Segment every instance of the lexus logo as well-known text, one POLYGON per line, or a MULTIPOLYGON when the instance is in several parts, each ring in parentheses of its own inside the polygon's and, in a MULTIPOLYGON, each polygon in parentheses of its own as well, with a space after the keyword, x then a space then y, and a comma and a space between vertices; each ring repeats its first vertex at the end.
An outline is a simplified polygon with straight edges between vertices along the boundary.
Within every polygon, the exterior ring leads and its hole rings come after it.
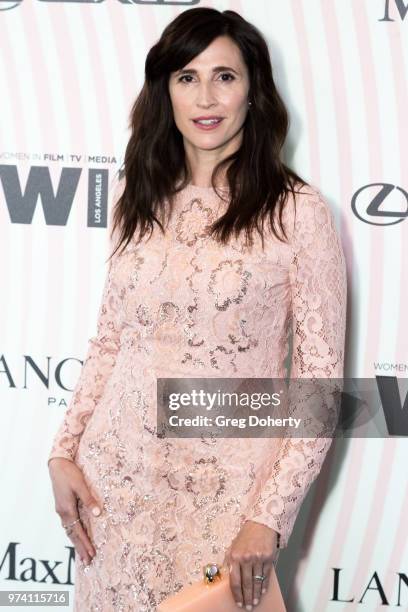
POLYGON ((408 193, 400 187, 387 183, 373 183, 362 186, 353 196, 351 202, 351 208, 356 217, 367 224, 383 226, 388 225, 394 225, 404 220, 408 215, 408 193), (386 199, 392 200, 392 206, 386 199), (402 205, 395 208, 396 203, 402 205), (380 189, 372 189, 376 187, 380 189))

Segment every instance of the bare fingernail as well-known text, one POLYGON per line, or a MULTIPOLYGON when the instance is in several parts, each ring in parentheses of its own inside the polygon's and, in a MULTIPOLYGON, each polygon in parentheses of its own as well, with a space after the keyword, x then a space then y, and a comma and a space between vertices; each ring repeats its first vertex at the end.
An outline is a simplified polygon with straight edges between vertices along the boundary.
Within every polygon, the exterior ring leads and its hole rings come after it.
POLYGON ((246 606, 246 610, 252 610, 252 606, 251 604, 247 604, 246 606))
POLYGON ((256 597, 253 601, 253 605, 257 605, 259 602, 259 601, 256 597))
POLYGON ((241 602, 237 602, 237 606, 241 608, 242 608, 243 604, 241 602))
POLYGON ((96 506, 92 508, 92 512, 94 516, 99 516, 101 512, 100 508, 96 506))
POLYGON ((265 587, 261 589, 263 590, 261 591, 263 595, 264 594, 266 593, 266 588, 265 587))

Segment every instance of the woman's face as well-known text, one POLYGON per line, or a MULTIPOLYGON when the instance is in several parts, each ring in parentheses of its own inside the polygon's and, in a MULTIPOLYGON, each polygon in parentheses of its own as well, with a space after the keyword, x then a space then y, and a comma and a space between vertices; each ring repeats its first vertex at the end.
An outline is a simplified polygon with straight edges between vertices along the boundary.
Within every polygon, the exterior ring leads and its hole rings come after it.
POLYGON ((249 75, 240 51, 229 36, 219 36, 206 49, 180 70, 171 73, 169 80, 169 92, 172 104, 175 122, 183 137, 185 146, 204 150, 225 149, 229 152, 233 148, 238 148, 242 138, 242 129, 248 110, 249 75), (219 123, 210 127, 202 126, 194 121, 198 117, 212 117, 223 118, 219 123))

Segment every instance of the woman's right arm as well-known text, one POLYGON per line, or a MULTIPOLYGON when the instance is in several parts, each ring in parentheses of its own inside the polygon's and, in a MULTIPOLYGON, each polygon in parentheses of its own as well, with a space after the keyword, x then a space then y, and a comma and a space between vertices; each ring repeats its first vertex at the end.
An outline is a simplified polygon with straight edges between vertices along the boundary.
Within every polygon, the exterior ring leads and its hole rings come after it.
MULTIPOLYGON (((122 313, 123 295, 117 284, 115 279, 117 264, 120 258, 116 253, 109 260, 97 320, 97 330, 95 335, 88 339, 88 348, 82 368, 63 420, 53 440, 52 448, 47 460, 48 466, 52 458, 58 457, 74 461, 81 436, 95 408, 101 397, 114 366, 119 348, 120 336, 122 328, 122 313)), ((113 186, 112 196, 114 205, 126 186, 124 177, 113 186)), ((118 234, 111 238, 109 245, 111 250, 117 245, 118 234)), ((109 220, 109 231, 112 224, 112 216, 109 220)))
MULTIPOLYGON (((55 501, 55 509, 64 527, 74 523, 68 536, 74 544, 76 552, 87 566, 96 553, 95 548, 79 518, 78 500, 97 517, 101 514, 102 506, 92 493, 81 470, 74 461, 80 439, 91 416, 102 395, 115 364, 120 344, 120 337, 123 325, 123 290, 118 286, 117 275, 117 267, 120 257, 116 253, 109 261, 97 321, 97 333, 89 339, 88 350, 68 408, 53 441, 52 448, 47 460, 55 501)), ((119 189, 123 189, 123 181, 118 184, 119 189)), ((110 247, 117 242, 111 240, 110 247)))
MULTIPOLYGON (((90 490, 81 470, 74 460, 81 436, 96 406, 102 395, 109 377, 115 364, 119 347, 122 324, 122 310, 123 294, 118 288, 115 279, 115 271, 117 262, 116 255, 109 261, 97 322, 97 334, 89 339, 89 348, 69 405, 62 422, 54 438, 52 448, 47 461, 51 478, 55 501, 55 509, 63 525, 69 525, 79 517, 78 506, 78 498, 95 516, 101 514, 101 506, 90 490)), ((87 566, 96 553, 95 548, 81 522, 76 522, 68 536, 75 545, 75 550, 87 566)))
POLYGON ((119 347, 120 335, 122 327, 122 308, 123 296, 115 281, 115 270, 118 258, 116 254, 109 261, 97 322, 97 334, 88 340, 89 346, 81 371, 80 375, 73 392, 70 403, 63 420, 54 438, 51 451, 48 457, 47 464, 52 458, 59 457, 74 461, 75 456, 81 436, 93 412, 103 393, 106 384, 115 364, 119 347))

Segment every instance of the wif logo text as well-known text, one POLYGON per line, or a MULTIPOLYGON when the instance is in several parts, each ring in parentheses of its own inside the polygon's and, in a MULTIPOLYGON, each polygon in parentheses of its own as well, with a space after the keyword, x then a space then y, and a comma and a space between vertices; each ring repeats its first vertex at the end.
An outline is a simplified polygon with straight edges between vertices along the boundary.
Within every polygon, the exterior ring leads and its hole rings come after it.
POLYGON ((403 403, 400 393, 398 377, 376 376, 379 394, 380 396, 387 428, 389 435, 404 436, 408 436, 408 392, 403 403))
MULTIPOLYGON (((31 224, 37 204, 42 206, 44 219, 47 225, 63 226, 67 224, 82 172, 82 168, 62 168, 58 185, 55 194, 48 166, 31 166, 25 187, 21 187, 17 167, 13 165, 0 165, 0 178, 11 223, 31 224)), ((107 227, 107 213, 109 178, 109 171, 105 169, 89 169, 87 177, 88 183, 86 222, 88 227, 107 227)))

